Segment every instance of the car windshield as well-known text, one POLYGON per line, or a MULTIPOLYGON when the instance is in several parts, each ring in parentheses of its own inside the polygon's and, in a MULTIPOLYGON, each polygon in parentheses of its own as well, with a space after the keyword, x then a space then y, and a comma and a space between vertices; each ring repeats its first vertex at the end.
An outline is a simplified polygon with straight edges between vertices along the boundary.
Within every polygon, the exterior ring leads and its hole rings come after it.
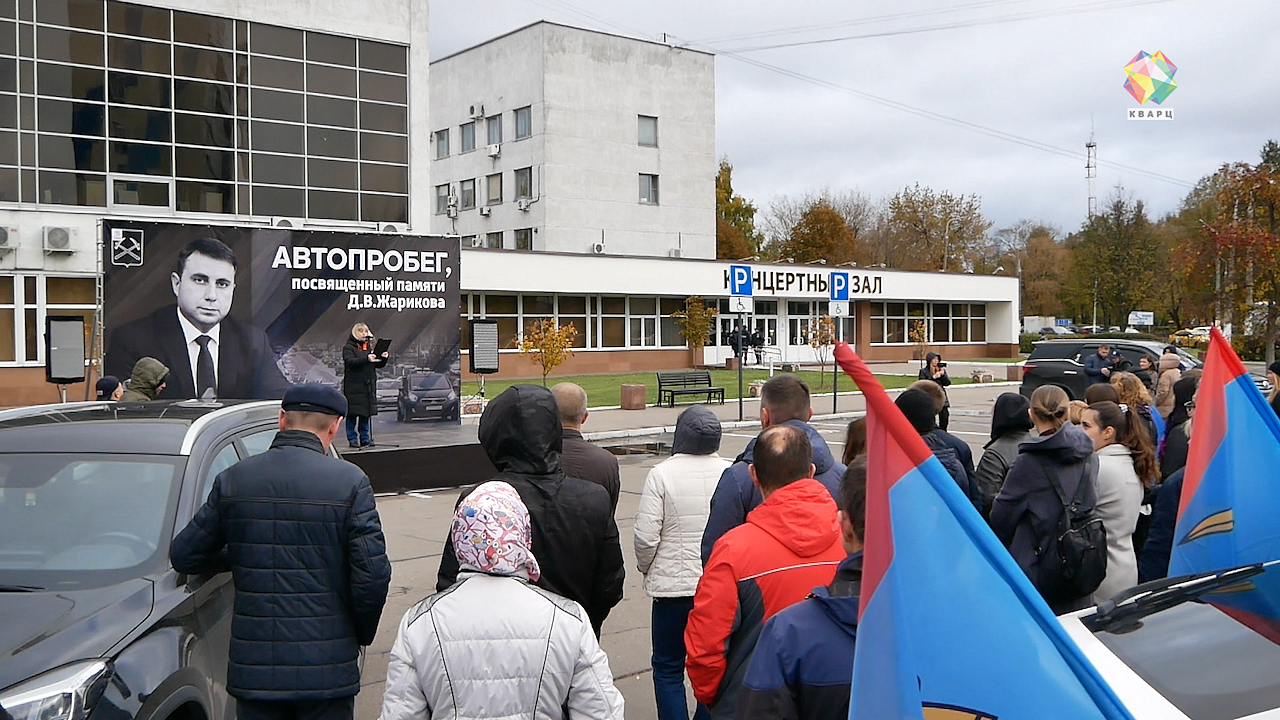
POLYGON ((416 375, 411 378, 411 388, 416 391, 437 390, 446 390, 450 387, 446 376, 439 374, 431 374, 427 375, 416 375))
POLYGON ((393 391, 398 389, 400 386, 400 381, 396 379, 383 379, 377 381, 377 390, 389 390, 393 391))
POLYGON ((123 572, 158 559, 167 552, 167 537, 171 532, 183 461, 179 458, 64 453, 60 454, 0 454, 0 584, 51 588, 90 585, 97 579, 106 583, 123 572))
POLYGON ((1238 718, 1280 707, 1280 648, 1280 568, 1271 567, 1243 581, 1187 598, 1170 608, 1141 617, 1140 621, 1111 630, 1095 630, 1095 636, 1145 681, 1193 720, 1209 720, 1238 718))

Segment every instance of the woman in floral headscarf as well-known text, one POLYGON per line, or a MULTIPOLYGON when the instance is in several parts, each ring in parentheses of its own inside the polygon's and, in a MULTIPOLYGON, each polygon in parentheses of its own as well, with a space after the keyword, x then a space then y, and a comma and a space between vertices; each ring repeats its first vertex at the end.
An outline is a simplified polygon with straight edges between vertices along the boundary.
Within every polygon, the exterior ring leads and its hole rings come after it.
POLYGON ((567 707, 570 718, 623 718, 623 699, 613 684, 607 658, 599 646, 586 612, 575 602, 533 585, 541 573, 532 549, 529 513, 514 489, 506 482, 490 481, 476 488, 456 509, 450 537, 461 569, 455 585, 418 603, 404 615, 390 656, 382 712, 382 720, 427 720, 434 717, 524 717, 538 720, 564 717, 562 709, 567 707))

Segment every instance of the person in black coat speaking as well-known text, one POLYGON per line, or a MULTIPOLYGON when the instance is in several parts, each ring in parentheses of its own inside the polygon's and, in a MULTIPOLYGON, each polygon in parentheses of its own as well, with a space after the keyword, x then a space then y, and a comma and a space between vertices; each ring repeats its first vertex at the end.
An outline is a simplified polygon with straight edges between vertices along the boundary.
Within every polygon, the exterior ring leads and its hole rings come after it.
POLYGON ((353 326, 351 335, 343 349, 344 374, 343 383, 343 393, 348 403, 346 423, 346 435, 351 448, 375 446, 372 436, 371 417, 377 414, 376 381, 376 371, 387 364, 388 352, 378 356, 373 353, 373 334, 365 323, 358 323, 353 326))

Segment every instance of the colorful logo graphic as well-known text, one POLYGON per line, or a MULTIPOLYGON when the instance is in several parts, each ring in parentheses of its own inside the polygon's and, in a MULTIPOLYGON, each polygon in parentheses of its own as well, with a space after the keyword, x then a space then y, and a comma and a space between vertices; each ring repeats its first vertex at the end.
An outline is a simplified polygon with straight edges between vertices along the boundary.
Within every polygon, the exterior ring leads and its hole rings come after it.
POLYGON ((1123 68, 1128 78, 1123 86, 1141 105, 1151 101, 1160 105, 1177 87, 1174 76, 1178 68, 1160 51, 1151 54, 1141 51, 1123 68))

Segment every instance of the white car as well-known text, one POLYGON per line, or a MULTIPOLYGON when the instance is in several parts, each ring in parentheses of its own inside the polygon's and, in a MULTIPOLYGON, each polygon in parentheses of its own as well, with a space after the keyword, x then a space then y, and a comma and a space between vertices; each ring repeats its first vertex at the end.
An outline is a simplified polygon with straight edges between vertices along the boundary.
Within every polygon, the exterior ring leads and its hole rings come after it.
MULTIPOLYGON (((1167 579, 1142 585, 1090 609, 1060 616, 1060 622, 1137 720, 1220 720, 1280 718, 1280 636, 1270 640, 1214 605, 1215 597, 1242 597, 1249 593, 1264 593, 1271 607, 1279 609, 1280 561, 1236 568, 1228 571, 1167 579)), ((1280 621, 1274 621, 1264 632, 1280 630, 1280 621)))

